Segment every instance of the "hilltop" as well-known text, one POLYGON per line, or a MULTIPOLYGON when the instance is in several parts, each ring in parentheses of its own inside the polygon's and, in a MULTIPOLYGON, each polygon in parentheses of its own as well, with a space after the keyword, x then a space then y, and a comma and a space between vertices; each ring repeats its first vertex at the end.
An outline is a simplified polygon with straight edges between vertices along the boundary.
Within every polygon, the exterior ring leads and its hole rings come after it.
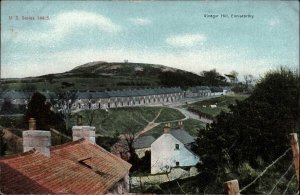
POLYGON ((76 67, 69 71, 62 73, 42 75, 42 76, 17 79, 2 79, 3 90, 7 89, 24 90, 49 90, 51 91, 59 89, 66 90, 99 90, 116 89, 135 88, 139 88, 163 86, 167 87, 174 86, 179 86, 184 88, 190 86, 200 85, 204 78, 196 74, 186 71, 161 65, 140 63, 118 62, 111 62, 98 61, 94 62, 90 62, 76 67))

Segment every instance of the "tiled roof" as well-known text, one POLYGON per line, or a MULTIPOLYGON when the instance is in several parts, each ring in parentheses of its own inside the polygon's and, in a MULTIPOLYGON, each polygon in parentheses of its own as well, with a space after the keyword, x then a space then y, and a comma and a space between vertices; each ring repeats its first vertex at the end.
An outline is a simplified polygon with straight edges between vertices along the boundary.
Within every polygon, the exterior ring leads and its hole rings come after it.
POLYGON ((151 145, 155 140, 156 139, 152 136, 143 136, 141 137, 137 137, 139 138, 135 139, 134 144, 134 148, 137 149, 147 148, 151 147, 151 145))
POLYGON ((185 144, 187 144, 195 142, 195 139, 188 133, 183 129, 172 129, 170 132, 174 137, 182 143, 185 144))
POLYGON ((22 154, 9 157, 0 158, 1 177, 0 182, 0 191, 5 194, 37 194, 47 193, 98 194, 103 194, 109 190, 113 185, 124 177, 128 172, 131 166, 131 165, 119 158, 108 152, 96 144, 92 144, 82 139, 77 141, 58 146, 51 149, 50 157, 47 157, 34 150, 22 154))

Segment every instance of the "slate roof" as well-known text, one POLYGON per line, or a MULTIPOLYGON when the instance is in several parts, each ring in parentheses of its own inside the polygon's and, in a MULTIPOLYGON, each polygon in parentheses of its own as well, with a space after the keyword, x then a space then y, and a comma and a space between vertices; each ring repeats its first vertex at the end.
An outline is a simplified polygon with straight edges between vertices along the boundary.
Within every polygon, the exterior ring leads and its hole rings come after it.
POLYGON ((92 96, 93 95, 89 93, 91 92, 85 91, 86 92, 78 91, 76 94, 76 98, 79 99, 90 99, 92 96))
MULTIPOLYGON (((179 93, 184 91, 179 87, 173 87, 171 88, 150 88, 140 89, 118 90, 97 92, 87 91, 78 91, 76 94, 76 98, 79 99, 104 99, 112 97, 134 97, 143 96, 158 95, 162 94, 179 93)), ((30 98, 32 94, 31 92, 19 91, 10 91, 6 92, 0 92, 0 99, 8 98, 9 99, 28 99, 30 98)), ((54 98, 58 98, 56 93, 52 92, 39 92, 42 93, 47 99, 54 98)))
POLYGON ((151 147, 151 145, 155 140, 156 139, 152 136, 144 136, 140 137, 139 136, 136 140, 135 138, 134 144, 134 148, 136 149, 140 149, 147 148, 151 147))
POLYGON ((213 92, 223 92, 223 89, 220 87, 210 87, 212 93, 213 92))
POLYGON ((171 129, 170 134, 172 135, 178 140, 182 143, 185 144, 187 144, 195 142, 195 139, 188 133, 183 129, 171 129))
POLYGON ((211 91, 211 89, 207 86, 198 86, 190 88, 190 92, 191 91, 195 93, 197 93, 199 91, 211 91))
POLYGON ((0 174, 1 178, 0 183, 0 191, 5 194, 52 194, 56 193, 63 194, 104 194, 117 182, 127 175, 131 165, 118 157, 108 152, 99 146, 88 142, 83 139, 79 140, 51 148, 51 152, 50 157, 47 157, 34 150, 21 154, 8 157, 0 158, 0 166, 1 170, 0 174))
POLYGON ((96 99, 101 98, 101 99, 105 99, 111 97, 105 92, 95 92, 93 93, 92 94, 92 98, 96 99))

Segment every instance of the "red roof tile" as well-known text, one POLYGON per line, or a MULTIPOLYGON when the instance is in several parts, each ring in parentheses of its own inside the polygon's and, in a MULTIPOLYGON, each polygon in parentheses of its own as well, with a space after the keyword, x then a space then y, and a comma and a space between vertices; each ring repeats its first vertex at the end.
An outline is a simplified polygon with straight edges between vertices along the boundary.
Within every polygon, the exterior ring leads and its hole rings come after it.
POLYGON ((50 157, 47 157, 34 150, 20 155, 15 155, 10 157, 0 158, 0 191, 5 194, 54 193, 98 194, 103 194, 127 174, 131 166, 130 164, 108 152, 96 144, 92 144, 82 139, 77 141, 55 147, 52 147, 50 157))

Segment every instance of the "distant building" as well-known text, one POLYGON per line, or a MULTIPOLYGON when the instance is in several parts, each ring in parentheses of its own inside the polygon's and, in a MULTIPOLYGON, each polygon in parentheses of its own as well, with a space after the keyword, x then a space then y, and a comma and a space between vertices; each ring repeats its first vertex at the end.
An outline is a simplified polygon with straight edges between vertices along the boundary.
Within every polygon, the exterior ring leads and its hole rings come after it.
POLYGON ((165 103, 169 103, 173 102, 178 101, 184 98, 184 91, 177 87, 173 87, 171 88, 153 88, 139 89, 119 90, 99 92, 91 92, 87 91, 83 92, 81 91, 77 92, 76 96, 76 100, 73 104, 72 109, 103 109, 121 107, 128 107, 146 105, 152 105, 165 103))
POLYGON ((215 87, 210 87, 211 92, 212 96, 217 96, 224 95, 224 93, 223 88, 219 87, 217 87, 213 86, 215 87))
POLYGON ((117 157, 95 144, 95 129, 88 126, 75 126, 73 129, 73 142, 67 143, 62 145, 51 147, 51 135, 49 131, 33 130, 23 131, 23 145, 24 153, 0 158, 0 191, 5 194, 105 194, 109 193, 116 194, 129 193, 129 175, 130 164, 117 157))
POLYGON ((187 90, 186 93, 186 97, 206 97, 211 96, 211 89, 207 86, 195 86, 197 87, 192 87, 187 90))
POLYGON ((29 101, 31 97, 32 93, 32 92, 21 91, 17 91, 11 90, 12 91, 8 91, 0 93, 0 104, 4 102, 6 100, 10 102, 11 104, 18 105, 26 105, 29 101))
POLYGON ((191 151, 191 147, 195 142, 194 138, 187 133, 183 128, 182 125, 175 129, 171 129, 168 126, 164 127, 164 133, 157 139, 151 144, 151 174, 163 173, 170 172, 171 168, 178 167, 188 167, 192 168, 200 161, 199 157, 191 151))

